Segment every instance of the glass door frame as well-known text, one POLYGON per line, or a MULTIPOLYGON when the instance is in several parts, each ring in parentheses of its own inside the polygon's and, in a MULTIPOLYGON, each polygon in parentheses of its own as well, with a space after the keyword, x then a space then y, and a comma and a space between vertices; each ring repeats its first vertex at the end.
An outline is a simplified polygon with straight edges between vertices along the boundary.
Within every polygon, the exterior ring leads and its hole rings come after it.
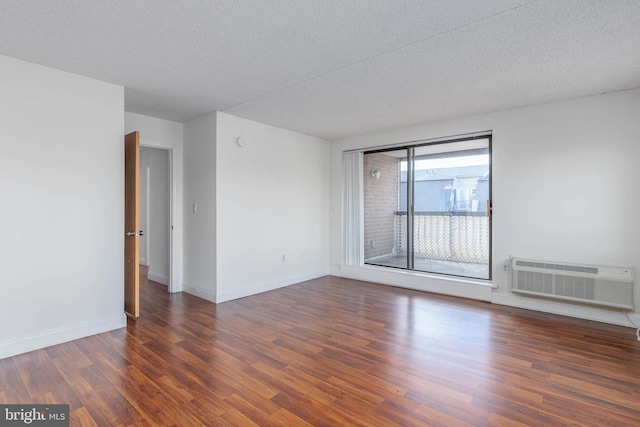
POLYGON ((431 274, 441 274, 449 276, 463 277, 467 279, 488 280, 492 280, 492 246, 493 242, 492 229, 493 218, 492 211, 492 189, 493 185, 492 158, 492 133, 441 140, 429 142, 425 141, 417 141, 397 146, 380 149, 376 149, 363 151, 363 155, 396 151, 406 149, 407 153, 407 175, 406 190, 407 198, 406 202, 407 220, 407 228, 405 232, 407 236, 407 242, 406 267, 389 267, 413 271, 421 271, 431 274), (489 159, 488 164, 488 174, 489 178, 488 187, 487 212, 488 222, 488 274, 486 278, 482 278, 446 273, 419 270, 415 270, 414 236, 415 234, 414 223, 415 217, 415 149, 422 147, 448 144, 460 142, 474 141, 475 140, 487 140, 487 147, 489 159))

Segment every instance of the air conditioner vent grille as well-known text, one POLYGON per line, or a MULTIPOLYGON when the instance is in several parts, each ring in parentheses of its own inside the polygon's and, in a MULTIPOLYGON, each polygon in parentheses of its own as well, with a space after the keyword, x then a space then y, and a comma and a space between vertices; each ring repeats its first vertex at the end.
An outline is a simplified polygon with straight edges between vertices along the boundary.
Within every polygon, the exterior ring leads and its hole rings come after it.
POLYGON ((577 277, 536 272, 524 271, 518 271, 516 288, 520 290, 566 297, 582 299, 593 301, 595 298, 595 279, 591 278, 577 277))
POLYGON ((532 267, 536 268, 553 270, 582 272, 585 273, 598 274, 598 267, 592 267, 584 266, 561 264, 555 264, 540 262, 531 261, 517 260, 515 263, 516 266, 525 267, 532 267))
POLYGON ((512 291, 519 294, 556 299, 568 302, 591 304, 609 308, 628 309, 633 309, 634 300, 633 295, 633 287, 634 272, 632 267, 612 267, 564 264, 555 262, 512 258, 512 291))

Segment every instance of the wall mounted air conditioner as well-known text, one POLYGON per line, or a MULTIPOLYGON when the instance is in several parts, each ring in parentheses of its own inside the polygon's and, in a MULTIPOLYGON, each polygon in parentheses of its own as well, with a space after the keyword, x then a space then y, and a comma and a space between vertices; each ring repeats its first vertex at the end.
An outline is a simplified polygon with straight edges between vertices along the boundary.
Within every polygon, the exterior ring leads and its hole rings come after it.
POLYGON ((634 286, 634 270, 630 267, 618 267, 578 264, 536 260, 519 258, 511 258, 512 278, 512 292, 529 296, 543 297, 571 302, 584 303, 603 307, 632 310, 634 306, 633 290, 634 286))

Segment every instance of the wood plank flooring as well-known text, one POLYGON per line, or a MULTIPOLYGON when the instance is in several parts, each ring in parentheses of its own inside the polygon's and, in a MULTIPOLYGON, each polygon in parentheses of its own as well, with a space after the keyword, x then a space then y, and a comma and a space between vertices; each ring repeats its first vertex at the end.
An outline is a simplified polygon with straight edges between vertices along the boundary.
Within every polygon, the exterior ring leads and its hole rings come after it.
POLYGON ((308 426, 548 426, 559 425, 610 426, 640 426, 640 346, 633 329, 395 288, 328 276, 270 292, 217 305, 186 294, 168 294, 164 286, 141 279, 141 317, 122 329, 0 360, 0 403, 69 403, 72 426, 308 426))

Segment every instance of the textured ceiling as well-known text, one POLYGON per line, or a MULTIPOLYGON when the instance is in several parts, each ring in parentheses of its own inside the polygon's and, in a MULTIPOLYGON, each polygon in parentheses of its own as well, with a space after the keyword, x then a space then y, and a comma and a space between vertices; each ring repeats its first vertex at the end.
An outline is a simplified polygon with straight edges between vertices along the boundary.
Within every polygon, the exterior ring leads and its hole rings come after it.
POLYGON ((327 139, 332 139, 407 125, 554 101, 566 98, 640 87, 640 0, 316 0, 172 1, 164 0, 48 1, 3 0, 0 4, 0 54, 18 58, 125 86, 125 110, 182 122, 216 110, 327 139))

